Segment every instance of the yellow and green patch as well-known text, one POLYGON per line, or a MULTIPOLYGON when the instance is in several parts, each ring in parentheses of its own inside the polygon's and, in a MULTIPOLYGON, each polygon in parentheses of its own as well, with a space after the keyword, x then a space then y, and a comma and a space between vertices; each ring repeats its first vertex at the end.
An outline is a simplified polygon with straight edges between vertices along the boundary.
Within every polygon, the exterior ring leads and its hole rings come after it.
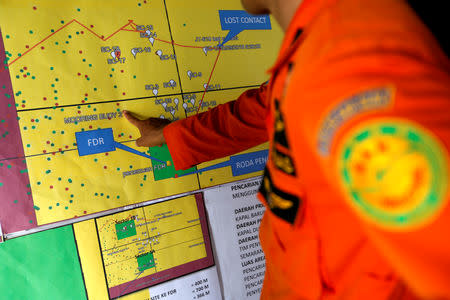
POLYGON ((337 164, 340 182, 343 186, 352 206, 365 218, 383 227, 393 230, 410 230, 433 220, 443 206, 447 197, 448 179, 448 170, 447 151, 434 135, 418 125, 408 121, 393 119, 379 119, 358 126, 344 137, 338 151, 337 164))

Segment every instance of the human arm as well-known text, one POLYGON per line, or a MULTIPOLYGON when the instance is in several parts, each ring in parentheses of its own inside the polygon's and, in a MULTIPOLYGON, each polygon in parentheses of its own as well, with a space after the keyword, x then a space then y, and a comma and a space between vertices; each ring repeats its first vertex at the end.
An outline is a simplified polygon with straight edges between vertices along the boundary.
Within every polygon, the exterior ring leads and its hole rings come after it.
POLYGON ((199 163, 222 157, 239 152, 267 141, 268 137, 266 129, 265 122, 268 106, 268 100, 266 96, 267 90, 267 85, 263 85, 258 89, 252 89, 245 92, 236 100, 218 106, 206 112, 174 122, 164 128, 164 136, 173 160, 176 169, 186 169, 199 163))

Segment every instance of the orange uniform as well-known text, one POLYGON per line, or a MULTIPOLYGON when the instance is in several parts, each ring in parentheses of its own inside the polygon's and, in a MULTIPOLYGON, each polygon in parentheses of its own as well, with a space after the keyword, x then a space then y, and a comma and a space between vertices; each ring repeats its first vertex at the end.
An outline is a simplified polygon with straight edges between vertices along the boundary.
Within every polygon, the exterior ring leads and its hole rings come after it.
POLYGON ((163 130, 176 168, 183 169, 202 162, 234 153, 270 140, 269 158, 259 196, 267 208, 260 229, 261 244, 266 256, 266 274, 261 299, 416 299, 450 299, 450 240, 449 169, 450 130, 450 63, 433 36, 403 0, 372 0, 306 1, 301 4, 288 29, 269 83, 256 90, 247 91, 238 99, 199 115, 173 123, 163 130))

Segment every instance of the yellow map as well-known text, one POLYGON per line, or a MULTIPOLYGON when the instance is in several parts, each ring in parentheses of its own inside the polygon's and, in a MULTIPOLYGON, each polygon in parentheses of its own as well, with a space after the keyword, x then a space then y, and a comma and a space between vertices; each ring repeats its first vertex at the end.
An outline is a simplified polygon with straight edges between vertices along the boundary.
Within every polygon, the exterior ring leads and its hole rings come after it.
MULTIPOLYGON (((248 88, 257 87, 268 78, 266 71, 275 59, 282 35, 274 21, 272 30, 245 30, 219 51, 217 45, 228 33, 221 29, 218 10, 242 10, 239 0, 225 1, 140 0, 68 1, 44 0, 38 2, 29 0, 17 1, 0 0, 0 25, 8 59, 8 69, 10 73, 37 221, 41 225, 190 191, 261 174, 260 170, 240 173, 228 166, 219 167, 200 173, 194 169, 183 172, 174 169, 167 147, 137 148, 134 143, 140 133, 122 117, 124 108, 142 117, 159 117, 175 121, 235 99, 248 88), (128 148, 81 156, 76 134, 100 129, 111 129, 116 142, 128 148), (131 153, 129 147, 157 160, 131 153)), ((135 226, 153 216, 144 209, 136 211, 135 226)), ((131 275, 124 273, 109 278, 111 285, 128 280, 131 275)), ((233 160, 226 158, 202 165, 198 169, 233 160)), ((136 245, 119 254, 125 256, 135 253, 136 245)), ((136 233, 136 238, 145 238, 143 229, 136 233)), ((246 152, 262 151, 267 147, 261 146, 246 152)), ((136 271, 136 266, 130 265, 130 274, 136 271)), ((125 241, 120 240, 112 246, 116 247, 125 241)), ((158 249, 148 244, 144 248, 158 249)), ((157 267, 144 272, 156 272, 157 267)), ((115 272, 111 263, 111 275, 115 272)), ((160 268, 165 268, 161 259, 160 268)))
POLYGON ((121 296, 143 288, 211 266, 213 261, 203 204, 203 201, 199 195, 193 195, 139 208, 80 223, 74 226, 86 284, 89 294, 98 294, 97 290, 101 291, 102 281, 106 284, 108 292, 111 298, 121 296), (104 274, 97 273, 103 266, 104 274))

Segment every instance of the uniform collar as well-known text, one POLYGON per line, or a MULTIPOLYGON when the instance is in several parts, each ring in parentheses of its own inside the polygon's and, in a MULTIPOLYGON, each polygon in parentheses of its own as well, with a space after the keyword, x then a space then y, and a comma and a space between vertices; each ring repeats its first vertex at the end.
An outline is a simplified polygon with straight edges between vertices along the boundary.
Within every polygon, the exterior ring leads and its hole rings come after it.
POLYGON ((273 74, 282 66, 283 66, 290 57, 295 51, 301 43, 303 34, 302 33, 306 28, 324 7, 337 0, 303 0, 297 9, 286 31, 276 63, 268 70, 268 73, 273 74))

